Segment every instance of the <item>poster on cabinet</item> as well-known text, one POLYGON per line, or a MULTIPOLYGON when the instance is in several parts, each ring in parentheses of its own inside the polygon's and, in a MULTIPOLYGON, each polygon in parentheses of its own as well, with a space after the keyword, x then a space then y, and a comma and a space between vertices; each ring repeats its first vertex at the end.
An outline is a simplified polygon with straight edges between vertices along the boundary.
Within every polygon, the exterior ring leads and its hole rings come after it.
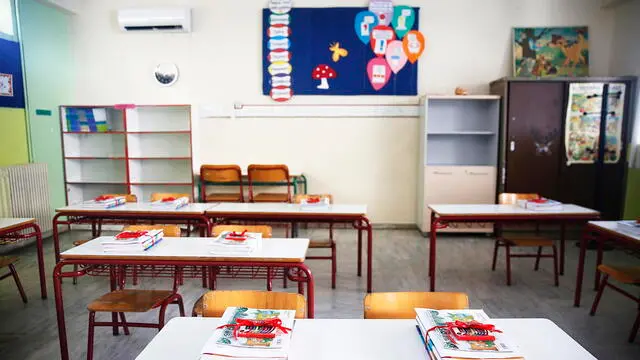
POLYGON ((600 133, 600 129, 602 102, 602 97, 604 89, 604 84, 600 83, 571 83, 569 89, 569 96, 565 126, 565 145, 567 161, 567 165, 578 164, 593 164, 597 159, 600 133))

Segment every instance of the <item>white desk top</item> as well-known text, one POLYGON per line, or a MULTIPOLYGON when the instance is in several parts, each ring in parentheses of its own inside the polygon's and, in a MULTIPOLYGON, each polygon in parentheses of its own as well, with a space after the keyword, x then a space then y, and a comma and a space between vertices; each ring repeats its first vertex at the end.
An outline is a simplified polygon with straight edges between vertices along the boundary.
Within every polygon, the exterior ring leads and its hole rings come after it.
POLYGON ((32 223, 36 221, 36 219, 32 218, 0 218, 0 231, 10 230, 11 229, 25 224, 32 223))
POLYGON ((247 255, 229 255, 213 254, 209 251, 212 238, 183 237, 179 238, 167 237, 150 249, 143 252, 115 253, 107 253, 102 250, 101 239, 113 237, 100 237, 81 245, 70 249, 60 255, 62 259, 120 259, 143 260, 180 260, 203 261, 244 261, 267 262, 304 262, 309 243, 309 239, 281 239, 275 238, 263 239, 262 248, 247 255))
POLYGON ((608 231, 616 234, 621 235, 627 238, 635 240, 640 242, 640 235, 635 234, 623 231, 617 225, 618 221, 588 221, 589 224, 608 231))
POLYGON ((61 212, 70 213, 74 212, 87 214, 90 213, 104 213, 106 212, 115 214, 122 213, 142 213, 165 214, 187 214, 191 215, 196 214, 204 214, 206 210, 213 205, 209 203, 190 203, 178 209, 171 209, 170 207, 154 206, 149 202, 139 202, 137 203, 128 203, 108 209, 94 207, 84 206, 81 204, 72 205, 56 209, 57 212, 61 212))
POLYGON ((252 214, 285 214, 289 215, 293 214, 336 215, 365 215, 367 211, 367 205, 332 204, 327 207, 320 207, 316 209, 301 209, 300 204, 280 203, 210 203, 211 207, 205 212, 208 214, 227 213, 252 214))
MULTIPOLYGON (((397 359, 421 359, 428 358, 415 326, 415 320, 305 319, 296 321, 293 332, 292 345, 289 356, 289 360, 360 359, 380 360, 397 359)), ((596 359, 592 355, 550 320, 544 319, 495 319, 491 321, 511 336, 518 345, 526 360, 570 359, 575 360, 596 359)), ((178 317, 170 320, 136 359, 145 360, 199 359, 200 351, 218 324, 219 318, 194 318, 178 317)))
POLYGON ((498 216, 518 216, 547 215, 577 215, 586 216, 590 215, 597 216, 599 215, 598 211, 571 204, 564 204, 562 210, 554 211, 539 211, 528 209, 515 205, 481 204, 427 204, 430 209, 439 215, 462 216, 493 215, 498 216))

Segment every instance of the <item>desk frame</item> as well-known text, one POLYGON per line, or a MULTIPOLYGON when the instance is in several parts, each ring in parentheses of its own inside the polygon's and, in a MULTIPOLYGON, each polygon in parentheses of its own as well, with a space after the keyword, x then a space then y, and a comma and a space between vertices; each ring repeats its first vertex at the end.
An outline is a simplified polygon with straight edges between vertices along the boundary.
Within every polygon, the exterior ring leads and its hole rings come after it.
POLYGON ((39 275, 41 298, 46 300, 47 296, 45 268, 43 242, 41 230, 35 219, 30 219, 29 221, 0 229, 0 238, 8 238, 17 240, 20 239, 27 239, 32 237, 36 237, 37 256, 39 275), (31 230, 31 232, 24 234, 20 234, 19 232, 24 230, 31 230))

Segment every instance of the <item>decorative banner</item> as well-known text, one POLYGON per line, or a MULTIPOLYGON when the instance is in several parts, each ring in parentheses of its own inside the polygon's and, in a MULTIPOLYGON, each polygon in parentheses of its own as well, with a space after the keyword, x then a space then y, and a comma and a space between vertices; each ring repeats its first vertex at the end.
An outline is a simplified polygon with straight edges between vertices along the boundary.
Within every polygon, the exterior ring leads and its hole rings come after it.
POLYGON ((271 14, 269 20, 270 25, 289 25, 290 21, 290 16, 288 15, 283 15, 271 14))
POLYGON ((269 0, 269 8, 273 14, 286 14, 291 10, 292 6, 292 0, 269 0))
POLYGON ((291 33, 289 27, 285 25, 273 25, 268 29, 267 34, 267 36, 272 37, 288 37, 291 33))
POLYGON ((338 76, 334 69, 325 64, 321 64, 316 66, 312 72, 312 78, 320 81, 320 84, 316 87, 319 89, 325 89, 323 90, 329 89, 329 85, 328 80, 330 79, 334 79, 338 76))
POLYGON ((402 39, 406 33, 412 29, 415 22, 415 12, 413 8, 409 6, 396 6, 394 9, 392 24, 398 38, 402 39))
POLYGON ((387 47, 387 51, 385 56, 386 60, 394 74, 397 74, 407 63, 408 59, 403 49, 403 45, 402 41, 398 40, 394 40, 389 43, 387 47))
POLYGON ((370 0, 369 6, 369 10, 377 16, 379 25, 388 25, 391 23, 394 11, 393 4, 393 0, 370 0))
POLYGON ((373 88, 377 91, 383 88, 387 84, 390 79, 392 71, 387 62, 384 58, 378 58, 380 57, 371 59, 367 66, 367 71, 368 77, 373 88))
POLYGON ((605 143, 604 162, 612 164, 618 163, 620 159, 622 143, 622 124, 624 113, 624 109, 625 91, 626 87, 624 83, 611 83, 608 88, 607 111, 606 122, 605 143))
POLYGON ((277 62, 287 62, 291 60, 291 54, 288 50, 278 49, 280 50, 275 50, 270 52, 268 56, 268 60, 272 63, 277 62))
POLYGON ((378 25, 373 29, 371 37, 371 46, 373 51, 375 55, 380 57, 385 55, 387 49, 388 43, 395 39, 395 33, 391 27, 387 26, 378 25))
POLYGON ((425 39, 421 32, 413 30, 409 31, 403 39, 403 48, 408 58, 409 62, 415 63, 422 54, 424 50, 425 46, 425 39))
POLYGON ((283 87, 278 87, 272 88, 270 95, 273 100, 280 102, 284 102, 289 100, 293 97, 293 93, 291 88, 286 87, 282 86, 283 87))
POLYGON ((372 12, 368 11, 362 11, 356 15, 355 20, 355 31, 359 39, 365 44, 369 44, 372 30, 378 25, 378 19, 376 15, 372 12))
POLYGON ((281 50, 287 50, 290 46, 290 41, 288 38, 284 37, 273 37, 275 38, 271 38, 268 42, 268 49, 272 51, 281 50))
POLYGON ((287 75, 289 75, 292 71, 292 65, 287 62, 282 62, 278 61, 273 63, 269 65, 268 69, 269 73, 273 76, 282 74, 287 75))
POLYGON ((569 98, 567 108, 567 117, 565 123, 565 143, 567 162, 567 166, 574 164, 591 164, 596 161, 598 153, 598 143, 600 135, 600 127, 602 107, 603 83, 571 83, 569 90, 569 98))

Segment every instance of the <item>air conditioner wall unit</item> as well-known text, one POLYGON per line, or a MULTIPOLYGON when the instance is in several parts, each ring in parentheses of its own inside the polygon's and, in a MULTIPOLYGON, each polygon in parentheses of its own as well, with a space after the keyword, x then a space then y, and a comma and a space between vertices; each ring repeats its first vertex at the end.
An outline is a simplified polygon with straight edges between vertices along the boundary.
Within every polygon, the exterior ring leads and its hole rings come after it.
POLYGON ((117 15, 119 27, 124 31, 162 31, 187 32, 191 32, 191 9, 182 7, 168 7, 164 8, 148 8, 126 9, 119 10, 117 15))

